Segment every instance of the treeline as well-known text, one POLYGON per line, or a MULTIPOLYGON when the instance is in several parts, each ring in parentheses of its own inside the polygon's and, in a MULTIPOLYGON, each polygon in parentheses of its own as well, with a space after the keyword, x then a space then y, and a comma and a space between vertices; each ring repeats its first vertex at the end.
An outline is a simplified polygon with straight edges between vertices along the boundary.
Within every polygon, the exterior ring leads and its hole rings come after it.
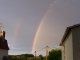
POLYGON ((33 57, 35 56, 32 54, 22 54, 20 55, 9 55, 9 57, 13 60, 28 60, 28 58, 33 57))
POLYGON ((41 55, 37 56, 36 55, 36 59, 35 56, 32 54, 22 54, 20 55, 9 55, 9 57, 13 60, 36 60, 34 59, 39 60, 45 60, 45 57, 41 55))
MULTIPOLYGON (((46 56, 41 56, 43 55, 36 56, 36 59, 35 56, 32 54, 23 54, 19 55, 9 55, 9 57, 13 60, 46 60, 46 56)), ((47 60, 61 60, 61 50, 59 49, 51 49, 53 50, 49 51, 49 56, 48 54, 47 60)))

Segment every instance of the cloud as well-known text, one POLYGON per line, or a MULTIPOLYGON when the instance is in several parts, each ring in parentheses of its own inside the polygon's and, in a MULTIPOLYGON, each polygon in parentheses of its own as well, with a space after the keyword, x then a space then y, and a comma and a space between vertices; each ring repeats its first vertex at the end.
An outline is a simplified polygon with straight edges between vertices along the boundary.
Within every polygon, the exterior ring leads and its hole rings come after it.
POLYGON ((10 50, 22 50, 27 48, 25 47, 17 47, 9 44, 10 50))
POLYGON ((14 47, 10 47, 10 49, 17 50, 22 49, 20 48, 14 47))

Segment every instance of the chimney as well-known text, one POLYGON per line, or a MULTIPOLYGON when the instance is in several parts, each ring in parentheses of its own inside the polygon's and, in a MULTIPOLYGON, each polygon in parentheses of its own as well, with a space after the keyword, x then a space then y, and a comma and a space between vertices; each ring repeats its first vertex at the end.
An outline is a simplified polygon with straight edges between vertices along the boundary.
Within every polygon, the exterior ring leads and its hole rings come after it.
POLYGON ((1 37, 5 39, 5 31, 0 31, 0 37, 1 37))

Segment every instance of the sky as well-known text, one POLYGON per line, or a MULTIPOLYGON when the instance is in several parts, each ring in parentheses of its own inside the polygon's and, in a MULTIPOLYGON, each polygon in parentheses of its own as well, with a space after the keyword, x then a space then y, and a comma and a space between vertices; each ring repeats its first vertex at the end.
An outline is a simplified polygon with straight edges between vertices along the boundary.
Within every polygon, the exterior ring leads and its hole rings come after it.
MULTIPOLYGON (((55 46, 59 46, 60 43, 66 28, 69 26, 80 23, 80 0, 0 0, 0 22, 1 22, 3 27, 1 28, 6 32, 6 36, 5 38, 7 39, 10 50, 9 51, 9 55, 14 55, 23 54, 27 54, 25 53, 31 54, 33 50, 33 55, 34 54, 34 50, 35 51, 39 50, 47 46, 49 46, 51 49, 55 47, 55 46), (34 39, 36 35, 36 40, 35 40, 34 39), (38 34, 37 31, 37 29, 38 30, 38 34), (35 42, 34 44, 34 40, 35 42), (36 34, 37 33, 37 36, 36 34)), ((36 53, 38 54, 36 55, 40 54, 45 55, 45 54, 46 49, 45 49, 43 50, 42 50, 36 53)))

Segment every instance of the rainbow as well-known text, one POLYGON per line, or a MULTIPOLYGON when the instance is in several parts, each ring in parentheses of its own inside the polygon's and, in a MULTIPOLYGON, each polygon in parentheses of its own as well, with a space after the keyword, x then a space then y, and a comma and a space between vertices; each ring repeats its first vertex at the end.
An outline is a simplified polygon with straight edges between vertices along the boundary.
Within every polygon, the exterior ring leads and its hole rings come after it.
POLYGON ((13 45, 17 44, 16 43, 16 42, 18 35, 19 30, 22 22, 22 18, 19 18, 19 20, 16 27, 14 34, 14 38, 13 45))
MULTIPOLYGON (((44 15, 39 24, 34 37, 32 45, 31 53, 33 53, 35 48, 38 35, 42 25, 47 15, 51 9, 51 8, 53 5, 54 4, 50 4, 50 6, 44 15)), ((20 19, 16 27, 16 29, 14 33, 14 37, 15 37, 13 44, 15 45, 15 41, 17 40, 18 32, 20 28, 22 21, 22 19, 20 19)))
POLYGON ((37 39, 39 32, 44 21, 47 15, 51 9, 52 5, 50 5, 50 6, 46 12, 41 20, 41 22, 39 24, 35 34, 33 42, 32 47, 31 53, 35 52, 34 51, 35 46, 37 39))

